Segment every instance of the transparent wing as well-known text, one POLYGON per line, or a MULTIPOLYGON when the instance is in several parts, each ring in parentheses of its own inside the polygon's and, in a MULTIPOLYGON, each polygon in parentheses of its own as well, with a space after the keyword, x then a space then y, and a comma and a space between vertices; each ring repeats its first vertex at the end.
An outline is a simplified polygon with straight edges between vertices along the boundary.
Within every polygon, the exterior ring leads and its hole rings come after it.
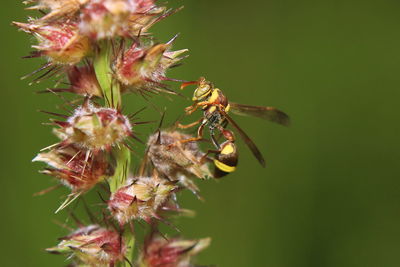
POLYGON ((285 113, 273 107, 257 106, 246 105, 235 103, 230 102, 231 112, 238 115, 247 116, 252 116, 260 118, 274 122, 282 125, 287 126, 290 124, 290 120, 289 116, 285 113))
POLYGON ((236 123, 231 117, 224 112, 223 113, 223 114, 228 121, 237 131, 243 140, 249 148, 253 154, 262 166, 265 167, 266 165, 265 160, 262 154, 259 150, 255 144, 251 139, 236 123))

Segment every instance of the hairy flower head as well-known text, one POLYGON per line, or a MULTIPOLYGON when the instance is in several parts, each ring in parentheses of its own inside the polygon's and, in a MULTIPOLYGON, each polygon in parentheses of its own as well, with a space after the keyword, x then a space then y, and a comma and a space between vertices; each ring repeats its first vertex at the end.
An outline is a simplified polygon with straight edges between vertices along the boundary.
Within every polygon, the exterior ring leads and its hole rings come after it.
POLYGON ((115 231, 106 229, 96 225, 89 225, 91 226, 82 227, 65 237, 61 238, 61 242, 56 247, 48 248, 47 251, 53 253, 60 253, 69 255, 69 258, 73 259, 75 263, 90 266, 113 266, 115 264, 124 260, 127 247, 126 246, 123 238, 115 231))
POLYGON ((114 69, 118 80, 122 83, 125 91, 131 91, 135 92, 143 90, 146 91, 165 91, 162 81, 169 79, 166 76, 166 71, 172 66, 177 64, 183 57, 179 56, 187 51, 187 49, 176 51, 170 51, 171 43, 163 44, 159 44, 148 46, 140 46, 136 43, 133 43, 131 47, 125 51, 121 51, 114 65, 114 69))
POLYGON ((46 11, 49 10, 49 13, 42 17, 39 21, 50 21, 62 17, 73 17, 81 7, 81 6, 85 4, 90 0, 28 0, 23 2, 26 4, 36 4, 33 6, 31 6, 27 9, 33 9, 46 11))
POLYGON ((159 219, 158 210, 169 200, 172 192, 178 188, 175 184, 163 179, 159 179, 155 177, 135 177, 128 180, 127 185, 120 188, 113 194, 108 202, 108 207, 115 219, 122 225, 132 220, 136 220, 140 219, 149 222, 153 218, 159 219))
POLYGON ((145 0, 92 0, 81 9, 79 29, 81 33, 95 40, 107 38, 111 38, 116 36, 129 37, 136 35, 142 30, 144 30, 150 26, 153 17, 157 14, 161 13, 164 9, 156 8, 153 1, 145 0))
POLYGON ((175 131, 161 131, 150 136, 147 145, 148 156, 157 171, 173 181, 178 181, 182 186, 186 187, 194 193, 197 194, 199 190, 191 178, 196 177, 203 179, 208 177, 212 177, 212 175, 207 164, 202 162, 202 159, 205 154, 201 151, 197 143, 193 142, 187 143, 181 143, 178 141, 190 138, 192 136, 175 131))
POLYGON ((93 96, 102 97, 102 91, 98 81, 92 64, 87 64, 82 66, 73 66, 67 70, 67 74, 70 85, 68 89, 63 90, 66 91, 77 94, 87 96, 93 96))
POLYGON ((95 185, 103 180, 112 174, 112 169, 104 153, 98 153, 87 158, 86 153, 80 149, 72 145, 62 147, 57 147, 53 148, 47 152, 40 152, 32 161, 40 161, 46 163, 49 167, 43 170, 42 173, 53 176, 60 180, 60 182, 69 187, 74 192, 84 192, 90 190, 95 185))
POLYGON ((198 240, 186 240, 178 238, 170 239, 166 239, 158 236, 154 236, 147 240, 146 241, 145 246, 142 251, 140 255, 139 262, 139 267, 189 267, 194 266, 191 261, 193 256, 194 256, 204 249, 209 246, 211 240, 210 238, 206 238, 198 240))
POLYGON ((33 52, 33 56, 46 56, 49 60, 51 62, 55 64, 65 64, 72 65, 81 61, 91 50, 91 46, 88 38, 80 34, 79 35, 77 24, 71 21, 64 21, 62 22, 57 22, 47 25, 40 23, 33 22, 29 23, 24 23, 14 22, 14 24, 24 31, 33 35, 38 41, 38 45, 31 46, 37 50, 39 51, 33 52))
POLYGON ((72 116, 68 118, 66 122, 55 122, 61 127, 54 130, 55 134, 62 140, 61 144, 63 145, 74 144, 84 149, 93 151, 110 150, 113 146, 123 144, 125 139, 132 135, 132 126, 127 117, 121 114, 118 110, 111 108, 96 107, 95 105, 88 101, 86 101, 83 105, 77 108, 72 116))

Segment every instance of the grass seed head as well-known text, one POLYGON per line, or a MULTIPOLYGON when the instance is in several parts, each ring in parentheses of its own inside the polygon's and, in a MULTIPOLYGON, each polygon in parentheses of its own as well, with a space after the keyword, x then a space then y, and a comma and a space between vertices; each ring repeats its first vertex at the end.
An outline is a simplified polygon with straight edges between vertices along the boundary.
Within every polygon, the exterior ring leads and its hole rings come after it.
POLYGON ((139 257, 139 267, 187 267, 192 266, 192 257, 209 246, 211 240, 210 238, 206 238, 198 240, 185 240, 180 238, 166 239, 158 236, 154 236, 146 241, 145 246, 139 257))
POLYGON ((90 158, 86 158, 86 153, 80 149, 72 145, 64 147, 56 147, 46 152, 39 153, 32 161, 40 161, 46 163, 49 167, 42 171, 45 174, 53 176, 60 180, 60 182, 69 187, 74 192, 85 192, 89 190, 94 186, 112 174, 112 168, 108 162, 107 157, 102 153, 93 154, 90 158))
POLYGON ((79 10, 82 5, 86 4, 90 0, 30 0, 23 2, 26 4, 36 4, 27 8, 29 9, 46 11, 50 12, 38 20, 43 21, 50 22, 54 20, 62 17, 67 18, 73 18, 79 10))
POLYGON ((74 66, 68 69, 67 73, 69 81, 71 85, 68 91, 72 93, 76 93, 77 94, 87 96, 85 95, 93 96, 102 97, 102 91, 96 76, 95 71, 92 64, 87 64, 83 66, 74 66))
POLYGON ((108 207, 115 219, 122 225, 132 220, 136 220, 140 219, 149 223, 153 218, 159 219, 158 211, 163 205, 167 203, 170 198, 173 191, 177 189, 176 185, 164 179, 159 179, 155 177, 135 177, 128 180, 127 185, 120 188, 113 194, 108 202, 108 207))
POLYGON ((23 23, 15 22, 13 23, 22 30, 35 36, 38 41, 38 45, 31 46, 39 51, 33 54, 36 56, 46 56, 49 60, 55 64, 68 65, 72 65, 81 61, 91 50, 91 46, 88 38, 80 34, 76 23, 72 21, 55 22, 47 25, 33 21, 29 23, 23 23))
POLYGON ((179 56, 187 51, 186 49, 175 51, 170 51, 171 44, 159 44, 147 46, 140 46, 136 43, 133 43, 131 47, 125 51, 121 51, 114 65, 114 69, 118 80, 124 85, 124 90, 136 92, 139 91, 156 91, 161 86, 163 81, 167 80, 166 73, 170 67, 177 64, 183 57, 179 56))
POLYGON ((123 144, 125 140, 132 135, 132 126, 127 117, 121 114, 118 110, 111 108, 96 107, 93 103, 87 101, 82 105, 77 108, 72 116, 68 118, 67 122, 59 123, 60 128, 54 129, 55 134, 62 140, 63 145, 74 144, 86 150, 89 150, 95 152, 105 150, 109 150, 114 146, 123 144))
POLYGON ((115 231, 106 229, 96 225, 91 225, 79 228, 74 232, 67 236, 62 238, 60 243, 56 247, 48 248, 47 251, 53 253, 60 253, 69 255, 69 258, 72 258, 76 264, 84 264, 90 266, 113 266, 115 264, 124 260, 127 247, 126 246, 123 238, 115 231))
POLYGON ((180 143, 179 141, 190 138, 192 136, 176 131, 161 131, 150 136, 147 144, 148 156, 157 171, 173 181, 178 181, 183 186, 187 188, 197 195, 199 189, 191 179, 193 177, 204 179, 205 178, 212 177, 208 164, 201 162, 204 154, 200 149, 197 143, 193 142, 187 143, 180 143))
POLYGON ((118 36, 127 37, 135 35, 142 29, 149 25, 153 17, 150 15, 155 9, 153 1, 134 0, 91 0, 81 9, 79 29, 81 33, 89 37, 94 40, 117 37, 118 36))

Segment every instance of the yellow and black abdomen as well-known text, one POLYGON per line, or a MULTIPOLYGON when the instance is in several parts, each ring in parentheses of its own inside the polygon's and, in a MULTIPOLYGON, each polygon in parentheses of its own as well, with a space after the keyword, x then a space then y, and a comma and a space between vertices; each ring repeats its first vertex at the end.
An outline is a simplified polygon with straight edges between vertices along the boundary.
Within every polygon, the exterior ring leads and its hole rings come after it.
POLYGON ((238 163, 238 155, 236 147, 234 143, 230 141, 227 141, 220 145, 222 146, 218 154, 217 152, 214 162, 215 166, 214 175, 215 178, 220 178, 230 173, 235 171, 238 163))

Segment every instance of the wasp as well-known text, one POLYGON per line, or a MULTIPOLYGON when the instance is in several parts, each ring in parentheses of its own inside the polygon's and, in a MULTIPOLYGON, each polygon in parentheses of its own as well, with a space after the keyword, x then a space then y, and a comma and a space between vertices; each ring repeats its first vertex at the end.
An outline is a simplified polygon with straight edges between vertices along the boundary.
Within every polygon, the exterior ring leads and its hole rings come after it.
MULTIPOLYGON (((207 126, 213 143, 217 149, 215 161, 217 159, 216 167, 218 167, 218 163, 227 163, 226 154, 232 162, 230 167, 235 167, 237 163, 237 153, 233 135, 230 131, 226 129, 228 124, 232 125, 249 148, 255 157, 264 168, 265 166, 265 160, 262 154, 252 140, 227 113, 230 112, 240 115, 258 117, 281 125, 288 126, 290 122, 289 116, 285 113, 273 107, 257 106, 246 105, 230 102, 220 89, 214 87, 214 84, 201 76, 198 81, 185 82, 181 86, 182 89, 190 85, 197 85, 192 98, 194 103, 185 109, 186 114, 189 115, 196 111, 200 107, 203 111, 203 116, 198 120, 192 123, 185 125, 178 123, 177 126, 182 129, 193 127, 199 125, 197 132, 197 137, 186 139, 179 141, 183 143, 202 140, 204 128, 207 126), (226 141, 220 145, 217 141, 215 134, 216 129, 225 137, 226 141), (232 137, 227 138, 230 134, 232 137)), ((233 170, 226 167, 225 170, 233 170)))
POLYGON ((226 140, 222 143, 220 145, 218 144, 217 150, 208 150, 206 154, 202 157, 201 164, 207 160, 210 153, 214 153, 215 155, 214 159, 210 161, 212 161, 214 165, 214 169, 213 178, 220 178, 226 175, 235 171, 238 163, 238 152, 235 143, 235 139, 233 133, 227 129, 223 129, 222 134, 226 140))

